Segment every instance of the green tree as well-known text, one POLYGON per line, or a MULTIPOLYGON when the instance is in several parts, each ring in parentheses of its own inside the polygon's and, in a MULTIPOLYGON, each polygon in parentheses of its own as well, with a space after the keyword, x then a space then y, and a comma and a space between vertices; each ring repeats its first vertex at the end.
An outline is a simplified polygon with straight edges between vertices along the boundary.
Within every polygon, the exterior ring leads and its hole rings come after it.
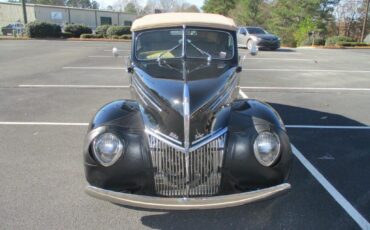
POLYGON ((50 5, 65 6, 65 1, 63 0, 29 0, 27 1, 28 3, 37 4, 50 5))
POLYGON ((271 3, 272 15, 268 23, 268 29, 277 34, 282 38, 283 44, 293 46, 297 45, 297 38, 301 39, 301 36, 296 34, 298 30, 304 31, 309 29, 304 27, 309 25, 303 22, 308 18, 312 18, 311 21, 317 26, 314 26, 324 34, 329 21, 332 16, 332 10, 334 5, 337 4, 337 1, 329 0, 275 0, 271 3))
POLYGON ((137 10, 135 4, 134 4, 130 2, 124 7, 124 12, 126 13, 133 14, 137 14, 137 10))
POLYGON ((211 13, 221 14, 227 16, 230 10, 234 9, 236 1, 234 0, 205 0, 204 4, 202 8, 204 12, 211 13))
POLYGON ((262 26, 266 23, 264 23, 269 16, 269 4, 263 0, 240 0, 236 2, 236 4, 235 8, 230 11, 229 14, 238 24, 245 25, 249 25, 262 26))
POLYGON ((197 13, 201 11, 199 9, 196 5, 192 4, 193 5, 187 4, 183 4, 181 7, 181 12, 193 12, 197 13))
POLYGON ((88 8, 92 8, 92 4, 90 0, 67 0, 66 3, 67 6, 73 7, 88 8))
POLYGON ((93 0, 91 3, 91 8, 94 9, 99 9, 99 3, 97 1, 93 0))
POLYGON ((308 35, 309 32, 316 31, 317 29, 317 25, 314 20, 310 17, 307 17, 299 23, 298 28, 294 33, 294 37, 298 45, 302 45, 303 42, 307 39, 308 35))

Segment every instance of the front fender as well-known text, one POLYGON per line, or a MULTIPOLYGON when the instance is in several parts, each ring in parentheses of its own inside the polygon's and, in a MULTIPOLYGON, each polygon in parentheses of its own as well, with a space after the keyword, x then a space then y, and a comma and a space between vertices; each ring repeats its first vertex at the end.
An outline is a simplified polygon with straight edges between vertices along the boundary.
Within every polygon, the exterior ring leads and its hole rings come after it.
POLYGON ((110 189, 116 191, 124 191, 130 193, 153 194, 154 183, 151 163, 144 131, 144 126, 141 115, 140 108, 137 102, 132 100, 118 100, 105 105, 96 113, 89 126, 85 141, 84 153, 85 173, 86 178, 90 185, 106 189, 110 189), (124 141, 124 152, 114 165, 107 167, 100 165, 91 154, 91 144, 95 137, 105 132, 110 132, 114 134, 124 141))
POLYGON ((233 130, 234 132, 241 131, 247 128, 259 126, 265 126, 267 125, 272 126, 276 129, 280 129, 285 130, 285 127, 280 117, 276 111, 272 107, 266 103, 259 101, 255 99, 238 99, 233 102, 231 106, 231 115, 229 125, 229 129, 233 130), (244 120, 244 122, 240 121, 244 120))
POLYGON ((139 105, 136 101, 132 100, 118 100, 109 103, 105 105, 100 109, 98 111, 95 115, 90 123, 89 131, 96 128, 103 126, 115 126, 128 129, 139 130, 143 130, 144 127, 140 113, 140 109, 139 105))
POLYGON ((283 123, 276 111, 272 107, 265 103, 252 99, 241 99, 233 102, 230 106, 230 110, 228 124, 228 132, 227 148, 225 152, 223 175, 223 187, 226 191, 230 190, 235 191, 239 190, 242 191, 259 188, 263 188, 282 183, 286 180, 290 171, 292 158, 290 142, 283 123), (261 131, 268 131, 276 133, 279 137, 281 143, 280 158, 275 164, 269 167, 262 166, 257 160, 255 156, 253 147, 255 138, 261 131))

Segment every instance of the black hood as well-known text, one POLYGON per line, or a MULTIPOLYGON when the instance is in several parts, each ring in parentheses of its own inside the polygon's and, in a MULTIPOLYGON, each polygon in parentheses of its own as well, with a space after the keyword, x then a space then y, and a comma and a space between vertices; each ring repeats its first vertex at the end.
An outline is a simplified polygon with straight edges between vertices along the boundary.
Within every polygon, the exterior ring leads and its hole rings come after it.
POLYGON ((148 119, 153 123, 165 134, 174 137, 182 141, 184 132, 184 114, 183 101, 184 85, 186 84, 189 90, 190 126, 190 140, 195 140, 195 135, 207 134, 210 130, 212 116, 224 103, 229 102, 232 96, 230 95, 231 87, 236 87, 236 79, 235 72, 236 66, 227 61, 213 61, 207 65, 207 61, 199 60, 186 60, 185 65, 181 59, 176 60, 156 62, 143 62, 137 65, 135 69, 135 75, 133 78, 133 85, 139 89, 137 93, 145 93, 150 99, 142 95, 136 99, 147 101, 149 113, 152 118, 148 119), (158 111, 159 106, 162 111, 158 111), (221 97, 226 94, 225 98, 221 97))

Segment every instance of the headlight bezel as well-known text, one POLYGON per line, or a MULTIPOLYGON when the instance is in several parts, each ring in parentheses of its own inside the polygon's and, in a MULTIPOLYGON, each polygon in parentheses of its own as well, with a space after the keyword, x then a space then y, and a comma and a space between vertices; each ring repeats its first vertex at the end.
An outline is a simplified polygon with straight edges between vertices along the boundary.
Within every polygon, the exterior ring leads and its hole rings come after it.
POLYGON ((255 138, 253 144, 253 149, 256 160, 263 166, 268 167, 270 167, 276 164, 276 163, 279 159, 281 155, 281 141, 279 137, 275 132, 267 130, 266 130, 259 132, 257 136, 255 138), (277 143, 275 156, 274 156, 272 161, 268 162, 264 161, 261 156, 261 154, 258 150, 258 138, 266 134, 271 135, 274 137, 277 143))
POLYGON ((96 136, 92 142, 91 143, 91 149, 93 156, 98 163, 105 167, 107 167, 111 166, 117 162, 120 157, 124 154, 125 142, 120 136, 112 132, 105 132, 96 136), (116 152, 112 159, 108 162, 103 160, 101 156, 103 154, 98 152, 98 142, 102 140, 104 136, 109 136, 115 138, 118 142, 117 148, 115 152, 116 152))

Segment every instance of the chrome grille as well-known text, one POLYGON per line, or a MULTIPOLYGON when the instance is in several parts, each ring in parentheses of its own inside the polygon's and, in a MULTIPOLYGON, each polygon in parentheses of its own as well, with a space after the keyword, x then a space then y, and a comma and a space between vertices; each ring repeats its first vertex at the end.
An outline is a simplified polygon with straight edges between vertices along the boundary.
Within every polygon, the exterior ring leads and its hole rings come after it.
POLYGON ((180 147, 172 146, 159 139, 155 135, 148 134, 149 140, 149 144, 154 172, 155 188, 158 195, 167 196, 192 196, 213 195, 217 193, 220 187, 221 175, 221 170, 223 159, 225 138, 226 134, 224 132, 222 135, 216 138, 194 150, 190 151, 187 155, 180 147))

